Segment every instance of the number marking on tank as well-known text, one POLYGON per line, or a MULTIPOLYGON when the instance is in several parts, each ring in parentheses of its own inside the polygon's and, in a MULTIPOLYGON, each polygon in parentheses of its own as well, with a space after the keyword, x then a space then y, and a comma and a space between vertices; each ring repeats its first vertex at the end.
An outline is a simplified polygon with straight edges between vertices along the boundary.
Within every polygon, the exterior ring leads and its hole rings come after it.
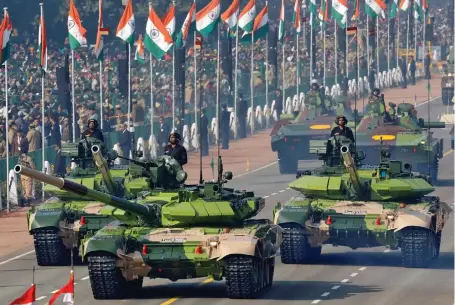
POLYGON ((342 213, 344 214, 359 215, 364 215, 368 214, 368 212, 364 210, 346 210, 342 213))
POLYGON ((161 242, 174 243, 181 243, 186 241, 188 239, 184 238, 169 238, 165 239, 162 239, 161 242))

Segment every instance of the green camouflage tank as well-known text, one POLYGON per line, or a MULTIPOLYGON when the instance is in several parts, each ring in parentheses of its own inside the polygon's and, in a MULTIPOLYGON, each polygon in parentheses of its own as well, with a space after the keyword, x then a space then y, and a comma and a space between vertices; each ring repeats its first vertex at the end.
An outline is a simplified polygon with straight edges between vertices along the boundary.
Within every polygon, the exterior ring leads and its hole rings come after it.
MULTIPOLYGON (((143 278, 163 278, 175 281, 181 279, 208 277, 218 281, 226 279, 226 289, 228 298, 254 298, 272 287, 275 257, 282 240, 282 228, 267 219, 251 219, 264 208, 265 199, 255 196, 253 192, 236 190, 224 187, 225 183, 233 177, 231 172, 223 172, 221 158, 219 158, 220 170, 217 181, 194 185, 182 186, 177 190, 157 194, 145 192, 130 200, 94 190, 76 182, 48 175, 19 165, 15 166, 15 172, 52 185, 62 190, 104 203, 111 208, 116 219, 99 230, 92 236, 86 235, 81 244, 81 252, 83 259, 88 261, 89 273, 94 299, 116 299, 130 296, 142 286, 143 278)), ((87 217, 85 220, 89 226, 92 220, 87 217)), ((152 166, 148 168, 159 175, 152 166)))
POLYGON ((397 105, 393 103, 389 103, 389 110, 385 111, 385 105, 382 98, 367 105, 366 112, 359 123, 356 128, 356 147, 366 152, 367 158, 364 162, 366 164, 375 165, 379 164, 376 157, 380 150, 380 138, 382 138, 383 142, 388 148, 392 158, 409 164, 413 167, 415 171, 427 174, 430 168, 430 175, 434 184, 437 180, 439 165, 439 161, 443 156, 443 139, 437 139, 433 138, 431 133, 425 131, 429 128, 445 128, 445 122, 425 122, 425 120, 417 117, 417 112, 413 104, 407 103, 402 103, 397 105))
POLYGON ((299 160, 307 160, 316 158, 310 153, 308 144, 310 140, 325 139, 329 136, 332 128, 334 126, 337 115, 342 114, 349 120, 348 126, 354 126, 356 117, 350 105, 347 97, 338 96, 321 101, 319 92, 313 91, 309 91, 305 98, 305 109, 297 115, 295 119, 289 120, 281 120, 277 122, 271 132, 271 146, 273 151, 278 153, 279 170, 281 174, 296 174, 299 160))
POLYGON ((353 143, 347 138, 340 136, 326 141, 312 141, 311 146, 312 153, 318 154, 324 162, 323 166, 313 171, 305 171, 299 174, 297 180, 291 183, 289 187, 302 193, 282 205, 278 203, 273 212, 274 223, 279 225, 284 229, 281 250, 281 259, 284 264, 305 263, 310 262, 319 256, 323 245, 344 246, 354 249, 360 248, 384 246, 394 249, 401 248, 403 267, 425 267, 439 255, 442 230, 452 210, 447 203, 443 202, 437 196, 426 196, 435 190, 428 182, 429 178, 411 171, 411 166, 400 161, 392 161, 387 150, 382 149, 379 167, 361 167, 360 161, 366 157, 363 151, 355 152, 353 143))

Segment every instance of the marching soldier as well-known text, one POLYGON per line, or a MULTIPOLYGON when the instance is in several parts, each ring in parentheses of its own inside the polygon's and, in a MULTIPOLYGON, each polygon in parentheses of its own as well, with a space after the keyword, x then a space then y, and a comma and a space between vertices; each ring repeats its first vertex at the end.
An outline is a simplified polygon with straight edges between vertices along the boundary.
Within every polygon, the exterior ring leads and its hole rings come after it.
MULTIPOLYGON (((23 191, 24 205, 20 205, 23 206, 29 206, 31 200, 33 196, 33 179, 25 176, 21 174, 21 181, 23 189, 23 191)), ((34 171, 36 168, 33 160, 30 156, 26 155, 28 154, 29 147, 28 142, 25 138, 23 142, 22 140, 20 146, 21 154, 19 158, 19 162, 22 166, 33 169, 34 171)))

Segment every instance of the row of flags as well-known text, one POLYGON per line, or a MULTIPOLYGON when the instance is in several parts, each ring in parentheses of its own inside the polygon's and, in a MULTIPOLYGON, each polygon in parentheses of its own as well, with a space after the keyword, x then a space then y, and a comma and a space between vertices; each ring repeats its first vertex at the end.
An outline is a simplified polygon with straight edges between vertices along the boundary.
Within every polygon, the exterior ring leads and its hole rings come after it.
MULTIPOLYGON (((49 301, 46 305, 50 305, 54 304, 57 299, 61 296, 63 296, 62 301, 65 305, 74 305, 74 273, 72 269, 70 273, 70 278, 68 282, 60 289, 54 293, 51 297, 49 301)), ((32 284, 30 288, 21 296, 10 303, 9 305, 33 305, 36 300, 36 284, 32 284)))

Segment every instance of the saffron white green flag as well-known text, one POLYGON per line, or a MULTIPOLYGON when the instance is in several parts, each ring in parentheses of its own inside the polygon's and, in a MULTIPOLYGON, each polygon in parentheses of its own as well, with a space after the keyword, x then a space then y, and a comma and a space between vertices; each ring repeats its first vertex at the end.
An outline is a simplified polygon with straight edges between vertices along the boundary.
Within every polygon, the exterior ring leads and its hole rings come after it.
POLYGON ((195 31, 196 27, 196 8, 195 3, 193 3, 184 21, 181 29, 177 36, 176 42, 175 43, 177 48, 181 48, 185 46, 188 36, 195 31))
POLYGON ((407 11, 409 7, 409 0, 401 0, 400 5, 399 3, 400 10, 405 11, 407 11))
POLYGON ((285 22, 284 11, 285 7, 284 4, 284 0, 282 0, 282 2, 280 12, 279 30, 278 33, 278 41, 282 42, 284 41, 285 31, 285 22))
POLYGON ((145 55, 143 42, 142 37, 140 34, 137 42, 136 45, 135 60, 142 64, 145 62, 145 55))
POLYGON ((220 5, 220 0, 212 0, 211 2, 196 14, 196 27, 200 34, 205 38, 209 36, 215 28, 219 21, 221 8, 220 5))
POLYGON ((45 25, 44 17, 42 14, 40 18, 39 33, 38 39, 39 45, 39 50, 40 66, 45 73, 47 73, 47 64, 48 58, 47 47, 47 43, 45 25))
POLYGON ((120 38, 125 42, 129 44, 133 44, 134 42, 135 19, 134 16, 132 4, 132 0, 129 0, 117 28, 117 32, 116 36, 120 38))
POLYGON ((417 20, 422 21, 423 13, 421 2, 420 0, 414 0, 414 18, 417 20))
POLYGON ((256 11, 255 0, 250 0, 240 14, 239 19, 239 27, 244 31, 248 33, 252 31, 254 26, 254 22, 256 15, 256 11))
POLYGON ((68 18, 68 31, 69 35, 68 36, 70 47, 73 50, 77 49, 78 47, 87 45, 86 34, 86 29, 82 25, 78 12, 74 4, 73 0, 70 0, 70 8, 68 18))
POLYGON ((387 7, 383 0, 366 0, 365 8, 366 14, 372 18, 375 18, 381 14, 387 7))
POLYGON ((175 7, 172 3, 171 6, 166 14, 163 18, 162 20, 163 24, 170 35, 172 39, 173 38, 174 40, 176 24, 175 13, 175 7))
POLYGON ((300 0, 295 0, 294 6, 293 17, 293 23, 297 34, 300 33, 301 29, 301 18, 300 11, 301 9, 300 0))
POLYGON ((225 22, 232 31, 235 31, 236 26, 237 26, 239 14, 239 7, 240 1, 238 0, 234 0, 232 3, 225 12, 221 15, 221 19, 225 22))
POLYGON ((149 16, 146 27, 146 34, 144 40, 144 44, 148 51, 156 58, 162 58, 173 45, 173 41, 169 33, 166 29, 162 21, 155 12, 153 8, 150 8, 149 16))
POLYGON ((333 18, 337 21, 340 27, 344 29, 346 27, 347 19, 347 10, 348 12, 347 0, 332 0, 332 14, 333 18))
POLYGON ((391 5, 389 15, 389 19, 391 19, 395 18, 398 10, 398 0, 393 0, 391 5))
POLYGON ((254 21, 253 31, 249 33, 245 32, 244 33, 241 39, 241 41, 247 43, 247 44, 251 43, 252 34, 254 37, 253 36, 254 41, 257 41, 258 39, 266 37, 266 36, 268 32, 268 8, 266 5, 262 10, 256 17, 254 21))

